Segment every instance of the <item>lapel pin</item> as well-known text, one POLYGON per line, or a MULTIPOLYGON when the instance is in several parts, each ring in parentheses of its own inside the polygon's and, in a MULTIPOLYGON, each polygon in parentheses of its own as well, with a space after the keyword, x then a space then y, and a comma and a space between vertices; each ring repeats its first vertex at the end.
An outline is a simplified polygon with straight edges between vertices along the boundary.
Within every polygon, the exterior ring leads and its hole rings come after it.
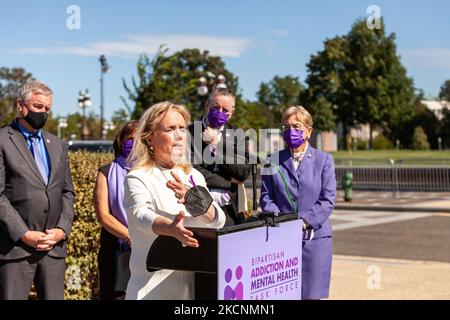
POLYGON ((50 143, 50 140, 48 139, 46 139, 46 143, 50 143))

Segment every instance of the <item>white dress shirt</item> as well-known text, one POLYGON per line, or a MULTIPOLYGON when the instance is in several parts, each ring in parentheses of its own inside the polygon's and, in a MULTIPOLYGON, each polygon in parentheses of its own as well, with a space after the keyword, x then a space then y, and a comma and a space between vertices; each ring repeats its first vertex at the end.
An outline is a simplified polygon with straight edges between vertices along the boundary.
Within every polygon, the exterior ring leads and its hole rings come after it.
POLYGON ((292 158, 295 170, 297 170, 300 164, 307 152, 309 145, 308 141, 307 143, 306 141, 306 146, 303 152, 297 153, 293 153, 292 151, 292 158))

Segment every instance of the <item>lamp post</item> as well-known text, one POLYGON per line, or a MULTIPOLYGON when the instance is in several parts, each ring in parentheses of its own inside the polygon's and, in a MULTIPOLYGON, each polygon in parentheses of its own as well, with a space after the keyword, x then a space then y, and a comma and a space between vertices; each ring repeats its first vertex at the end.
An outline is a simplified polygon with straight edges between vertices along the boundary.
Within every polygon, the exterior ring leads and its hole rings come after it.
POLYGON ((116 127, 112 121, 105 121, 102 128, 102 136, 105 137, 110 130, 114 130, 116 127))
POLYGON ((216 75, 209 71, 207 72, 206 73, 206 77, 202 76, 199 79, 199 85, 197 88, 197 94, 199 95, 200 99, 201 107, 200 105, 200 110, 204 107, 207 96, 209 92, 215 88, 221 88, 226 89, 227 87, 226 83, 226 79, 224 75, 220 74, 216 77, 216 75))
POLYGON ((200 106, 199 110, 202 110, 203 106, 204 108, 205 101, 209 91, 207 84, 207 79, 203 76, 199 78, 199 86, 197 89, 197 94, 199 95, 200 99, 200 106))
POLYGON ((86 141, 89 137, 90 133, 89 134, 89 129, 87 125, 86 112, 86 108, 90 107, 91 105, 90 95, 87 89, 86 88, 85 92, 79 91, 78 101, 78 105, 83 111, 83 118, 81 132, 81 139, 86 141))
POLYGON ((219 74, 217 78, 217 85, 216 87, 220 89, 227 89, 226 80, 225 76, 221 74, 219 74))
POLYGON ((103 131, 104 113, 104 91, 103 87, 104 79, 104 74, 110 71, 112 66, 108 65, 105 55, 101 55, 99 59, 99 60, 101 64, 101 76, 100 80, 101 90, 101 100, 100 109, 101 113, 100 118, 100 129, 101 127, 100 134, 100 139, 104 139, 103 131))
POLYGON ((62 130, 60 129, 64 128, 67 128, 68 124, 67 123, 67 119, 65 118, 59 118, 58 121, 58 127, 57 125, 58 131, 58 138, 62 138, 62 130))

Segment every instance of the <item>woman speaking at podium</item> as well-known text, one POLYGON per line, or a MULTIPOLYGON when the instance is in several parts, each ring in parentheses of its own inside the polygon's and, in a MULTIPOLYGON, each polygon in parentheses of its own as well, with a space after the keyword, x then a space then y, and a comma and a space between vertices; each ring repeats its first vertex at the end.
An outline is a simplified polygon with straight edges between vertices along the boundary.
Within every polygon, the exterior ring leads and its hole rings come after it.
POLYGON ((263 173, 260 204, 263 211, 268 212, 295 212, 303 219, 302 288, 302 299, 320 299, 328 297, 329 291, 333 245, 332 240, 332 230, 329 218, 334 207, 335 202, 336 186, 335 169, 333 159, 331 155, 315 149, 308 143, 312 133, 313 120, 308 111, 300 106, 287 108, 282 117, 282 124, 283 136, 288 148, 269 156, 263 173))
POLYGON ((190 120, 189 112, 184 106, 166 102, 153 105, 141 117, 134 142, 134 146, 128 160, 131 169, 125 180, 125 198, 124 203, 128 213, 128 220, 130 239, 133 246, 130 261, 131 276, 126 291, 126 299, 194 299, 194 273, 168 270, 161 270, 149 273, 146 268, 146 258, 153 241, 160 235, 170 236, 180 240, 180 246, 198 247, 198 242, 186 227, 221 228, 225 222, 225 215, 218 205, 211 200, 201 215, 194 217, 189 213, 188 204, 185 200, 188 190, 200 185, 210 198, 203 176, 196 170, 187 165, 184 159, 187 142, 187 126, 190 120))

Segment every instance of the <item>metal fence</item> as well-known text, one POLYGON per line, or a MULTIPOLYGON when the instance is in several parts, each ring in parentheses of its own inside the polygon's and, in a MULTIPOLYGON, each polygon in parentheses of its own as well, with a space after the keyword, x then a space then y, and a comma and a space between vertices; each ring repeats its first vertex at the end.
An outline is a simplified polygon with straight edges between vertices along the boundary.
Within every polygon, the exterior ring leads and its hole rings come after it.
POLYGON ((383 191, 391 191, 395 192, 406 191, 428 191, 443 192, 450 191, 450 159, 401 160, 383 159, 354 159, 350 160, 335 160, 338 189, 342 189, 342 178, 346 172, 353 172, 353 189, 358 190, 383 191))

